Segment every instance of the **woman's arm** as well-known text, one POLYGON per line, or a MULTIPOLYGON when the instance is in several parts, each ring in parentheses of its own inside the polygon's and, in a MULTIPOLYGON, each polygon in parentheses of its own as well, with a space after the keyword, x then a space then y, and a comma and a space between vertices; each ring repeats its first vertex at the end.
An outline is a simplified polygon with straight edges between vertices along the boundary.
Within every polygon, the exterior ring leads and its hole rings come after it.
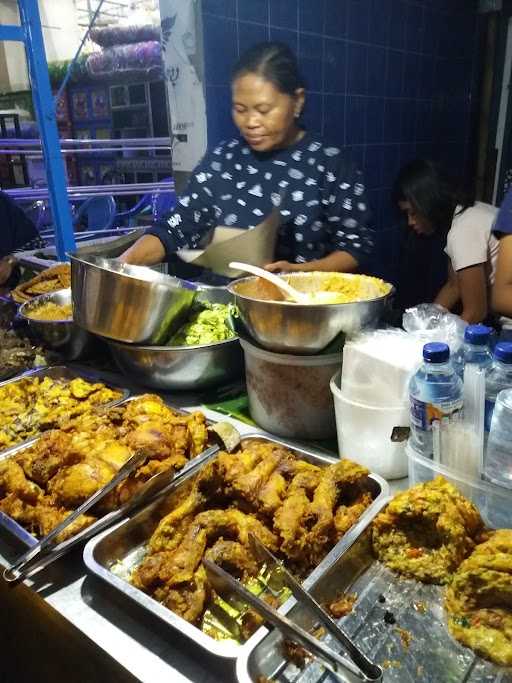
POLYGON ((435 303, 442 305, 451 310, 460 299, 462 306, 461 318, 470 324, 483 322, 487 315, 487 284, 485 268, 485 264, 478 264, 455 272, 455 282, 451 276, 454 271, 450 265, 450 278, 437 297, 435 303))
POLYGON ((502 237, 500 241, 495 282, 492 293, 492 305, 494 310, 498 313, 512 318, 512 233, 502 237))
POLYGON ((166 253, 163 244, 158 237, 148 233, 140 238, 120 256, 120 260, 125 263, 129 264, 149 266, 162 262, 165 258, 166 253))
POLYGON ((460 300, 460 295, 458 285, 457 276, 450 262, 448 269, 448 279, 439 292, 434 302, 444 307, 449 310, 452 310, 460 300))
POLYGON ((347 252, 341 251, 336 251, 323 258, 304 263, 292 263, 285 261, 279 261, 266 265, 264 269, 274 272, 296 272, 300 271, 305 272, 317 271, 338 272, 355 272, 358 268, 358 262, 352 255, 347 252))

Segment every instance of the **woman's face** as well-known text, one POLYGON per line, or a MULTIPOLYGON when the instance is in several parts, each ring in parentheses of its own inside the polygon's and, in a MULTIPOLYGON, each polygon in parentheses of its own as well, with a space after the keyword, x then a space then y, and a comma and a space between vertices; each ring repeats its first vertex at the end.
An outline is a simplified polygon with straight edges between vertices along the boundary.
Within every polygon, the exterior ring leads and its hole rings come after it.
POLYGON ((434 232, 434 228, 426 218, 421 214, 417 210, 411 202, 407 201, 399 201, 398 205, 401 211, 407 214, 408 226, 419 235, 432 235, 434 232))
POLYGON ((257 74, 249 73, 236 78, 232 85, 232 109, 233 119, 242 136, 253 150, 260 152, 265 152, 280 148, 287 147, 295 141, 299 130, 296 124, 296 118, 302 110, 304 102, 304 93, 302 89, 296 91, 295 97, 281 92, 269 81, 257 74))

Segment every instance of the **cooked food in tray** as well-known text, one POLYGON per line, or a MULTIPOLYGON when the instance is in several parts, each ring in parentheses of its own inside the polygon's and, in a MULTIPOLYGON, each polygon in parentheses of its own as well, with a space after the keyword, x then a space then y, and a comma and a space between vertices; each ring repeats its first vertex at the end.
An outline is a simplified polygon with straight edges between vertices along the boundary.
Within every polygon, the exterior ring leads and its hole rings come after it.
POLYGON ((0 462, 0 510, 14 519, 31 533, 38 537, 46 535, 72 511, 109 481, 128 458, 142 448, 147 455, 147 461, 107 496, 92 513, 81 517, 65 531, 62 540, 72 536, 104 514, 125 502, 153 475, 164 470, 179 470, 191 459, 203 451, 207 445, 207 429, 204 415, 197 413, 182 415, 172 410, 157 395, 144 395, 104 412, 83 414, 62 425, 61 429, 46 432, 35 444, 0 462))
POLYGON ((383 563, 398 573, 425 583, 448 584, 444 602, 449 629, 455 638, 476 652, 499 665, 512 666, 512 530, 504 529, 494 531, 485 529, 478 510, 451 484, 440 476, 431 481, 417 485, 395 497, 373 522, 372 538, 374 552, 383 563))
MULTIPOLYGON (((256 440, 245 445, 242 451, 232 454, 222 452, 197 475, 179 501, 170 501, 171 509, 161 520, 149 541, 147 554, 131 576, 131 582, 182 617, 217 639, 244 640, 259 623, 251 612, 241 612, 226 604, 210 588, 201 562, 203 558, 212 560, 240 579, 254 592, 265 593, 268 577, 251 552, 249 537, 250 531, 300 577, 306 576, 358 519, 372 501, 366 469, 346 460, 322 468, 299 459, 290 451, 278 444, 256 440)), ((270 599, 280 601, 275 590, 270 599)))
POLYGON ((447 612, 449 629, 456 639, 483 656, 500 665, 512 667, 512 530, 504 529, 495 532, 488 541, 476 547, 472 554, 461 564, 446 592, 445 608, 447 612))
POLYGON ((0 451, 36 436, 42 432, 59 426, 62 422, 122 398, 122 394, 119 390, 110 388, 102 383, 91 382, 81 378, 70 379, 53 379, 48 376, 28 376, 0 387, 0 451))
POLYGON ((34 367, 47 364, 46 359, 45 352, 41 349, 33 345, 30 340, 12 330, 8 330, 0 329, 0 380, 5 376, 13 376, 12 370, 20 371, 34 367))
POLYGON ((42 304, 42 305, 32 309, 26 313, 27 317, 38 320, 45 321, 65 321, 72 320, 73 317, 72 304, 62 304, 60 305, 50 301, 42 304))
POLYGON ((386 509, 377 516, 373 525, 373 546, 377 557, 392 569, 406 576, 428 583, 447 584, 453 573, 473 549, 483 529, 483 523, 477 508, 469 501, 451 484, 440 476, 433 480, 413 487, 395 496, 386 509))
POLYGON ((59 264, 45 270, 30 280, 21 284, 11 292, 12 298, 18 303, 22 304, 39 295, 48 293, 71 287, 71 268, 70 264, 59 264))

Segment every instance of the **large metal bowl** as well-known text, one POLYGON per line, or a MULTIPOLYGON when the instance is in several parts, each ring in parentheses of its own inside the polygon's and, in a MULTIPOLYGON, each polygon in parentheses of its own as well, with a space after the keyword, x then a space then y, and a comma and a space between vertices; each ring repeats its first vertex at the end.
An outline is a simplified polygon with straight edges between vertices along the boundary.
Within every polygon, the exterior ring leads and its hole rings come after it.
POLYGON ((195 298, 195 287, 186 282, 145 267, 127 265, 114 260, 90 256, 85 259, 71 256, 71 264, 74 319, 82 327, 91 332, 116 341, 138 344, 162 344, 168 339, 184 320, 195 298))
POLYGON ((19 314, 28 324, 29 334, 39 343, 45 347, 57 351, 68 360, 76 360, 87 355, 94 348, 95 340, 93 336, 73 322, 73 319, 69 319, 49 321, 31 318, 30 313, 44 304, 50 302, 60 305, 71 304, 71 288, 61 290, 38 296, 23 304, 19 309, 19 314))
MULTIPOLYGON (((375 327, 379 322, 390 301, 394 289, 390 284, 388 294, 371 299, 341 304, 304 305, 281 300, 280 290, 257 277, 247 277, 234 281, 227 288, 233 295, 240 315, 241 334, 247 335, 263 347, 274 352, 297 354, 315 354, 323 350, 341 333, 351 336, 365 328, 375 327)), ((294 273, 286 275, 292 285, 302 291, 318 291, 321 287, 321 281, 332 273, 294 273)), ((356 277, 349 274, 344 274, 346 278, 356 277)))
MULTIPOLYGON (((113 357, 122 372, 136 382, 155 389, 166 390, 200 390, 220 385, 241 377, 243 372, 243 355, 238 337, 213 344, 188 346, 156 346, 125 344, 106 339, 113 357)), ((213 287, 206 287, 197 293, 198 300, 207 300, 217 303, 231 303, 234 299, 225 288, 213 287)))

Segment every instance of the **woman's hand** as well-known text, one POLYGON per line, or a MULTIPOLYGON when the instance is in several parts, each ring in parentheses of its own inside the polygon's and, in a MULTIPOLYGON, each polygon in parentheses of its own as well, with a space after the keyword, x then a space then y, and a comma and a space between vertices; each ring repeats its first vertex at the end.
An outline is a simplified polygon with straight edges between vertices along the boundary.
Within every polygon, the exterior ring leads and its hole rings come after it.
POLYGON ((13 271, 16 261, 13 256, 8 256, 0 260, 0 286, 4 285, 9 279, 13 271))
POLYGON ((304 264, 291 263, 287 261, 283 260, 271 263, 264 266, 265 270, 272 272, 296 272, 304 270, 304 264))

